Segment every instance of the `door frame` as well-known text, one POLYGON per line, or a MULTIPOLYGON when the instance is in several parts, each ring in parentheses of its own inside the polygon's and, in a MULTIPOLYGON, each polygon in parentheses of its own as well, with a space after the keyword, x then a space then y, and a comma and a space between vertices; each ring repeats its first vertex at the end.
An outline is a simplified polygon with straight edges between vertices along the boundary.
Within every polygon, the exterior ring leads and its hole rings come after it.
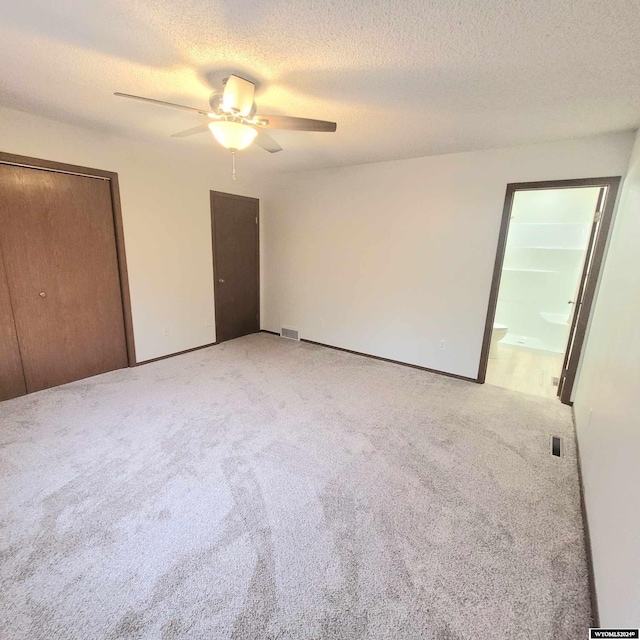
MULTIPOLYGON (((488 365, 491 339, 497 304, 514 197, 517 191, 544 190, 583 187, 606 187, 607 191, 600 219, 600 227, 592 256, 591 268, 584 284, 581 310, 575 312, 573 316, 579 316, 575 326, 575 334, 570 365, 575 364, 576 370, 582 351, 606 248, 610 233, 612 219, 621 180, 620 176, 607 177, 512 183, 507 184, 490 293, 477 380, 481 384, 485 382, 488 365)), ((570 398, 575 376, 574 370, 569 386, 565 385, 566 391, 560 398, 564 404, 572 404, 570 398)))
POLYGON ((217 262, 215 223, 215 208, 214 203, 216 197, 222 197, 255 203, 257 220, 256 225, 256 262, 257 320, 258 330, 260 330, 261 324, 261 291, 260 268, 260 202, 258 198, 211 190, 210 195, 211 229, 213 264, 214 298, 214 311, 216 335, 216 345, 220 342, 218 338, 218 328, 220 325, 218 321, 219 308, 217 303, 218 297, 218 280, 217 275, 218 271, 217 262))
POLYGON ((109 182, 111 196, 120 287, 122 302, 128 367, 136 366, 136 358, 129 283, 128 275, 118 177, 118 173, 107 171, 13 154, 0 151, 0 164, 12 165, 22 167, 103 179, 109 182))

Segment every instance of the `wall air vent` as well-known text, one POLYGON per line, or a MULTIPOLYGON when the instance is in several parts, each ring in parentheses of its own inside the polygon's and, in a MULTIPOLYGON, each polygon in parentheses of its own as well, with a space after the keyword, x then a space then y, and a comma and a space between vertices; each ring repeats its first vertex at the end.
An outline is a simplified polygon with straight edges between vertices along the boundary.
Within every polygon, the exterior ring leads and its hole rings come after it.
POLYGON ((299 341, 299 331, 296 329, 281 327, 281 334, 280 332, 281 337, 289 339, 299 341))

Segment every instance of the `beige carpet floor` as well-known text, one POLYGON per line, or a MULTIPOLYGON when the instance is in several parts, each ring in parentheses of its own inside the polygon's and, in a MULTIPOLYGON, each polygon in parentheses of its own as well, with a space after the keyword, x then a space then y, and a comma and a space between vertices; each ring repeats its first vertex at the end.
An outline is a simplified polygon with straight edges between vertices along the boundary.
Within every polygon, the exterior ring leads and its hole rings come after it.
POLYGON ((571 639, 586 637, 590 614, 574 442, 569 410, 559 403, 487 385, 482 386, 269 335, 257 334, 185 355, 88 379, 0 404, 0 636, 3 640, 206 639, 571 639), (566 456, 560 459, 549 455, 549 437, 553 432, 566 438, 566 456))

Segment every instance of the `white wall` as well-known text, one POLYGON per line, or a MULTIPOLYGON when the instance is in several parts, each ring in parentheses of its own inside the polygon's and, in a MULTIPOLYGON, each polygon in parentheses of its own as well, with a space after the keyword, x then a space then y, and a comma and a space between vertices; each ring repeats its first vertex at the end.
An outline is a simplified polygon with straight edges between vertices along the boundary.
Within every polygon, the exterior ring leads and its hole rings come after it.
POLYGON ((638 627, 640 623, 640 254, 638 250, 640 238, 640 133, 637 138, 628 173, 623 187, 579 377, 574 404, 584 486, 584 493, 591 540, 598 602, 602 627, 638 627))
POLYGON ((256 178, 241 169, 238 182, 232 182, 230 175, 230 160, 216 166, 215 160, 205 163, 189 154, 188 148, 171 153, 164 149, 94 132, 11 110, 0 109, 0 151, 118 172, 119 179, 137 358, 138 362, 215 342, 209 190, 216 190, 259 197, 261 193, 256 178))
POLYGON ((601 137, 516 148, 456 154, 283 175, 266 187, 263 203, 263 327, 277 332, 282 324, 298 328, 304 338, 474 378, 477 373, 506 184, 512 182, 622 175, 627 167, 633 139, 631 132, 601 137), (440 341, 445 340, 446 350, 439 350, 440 341))

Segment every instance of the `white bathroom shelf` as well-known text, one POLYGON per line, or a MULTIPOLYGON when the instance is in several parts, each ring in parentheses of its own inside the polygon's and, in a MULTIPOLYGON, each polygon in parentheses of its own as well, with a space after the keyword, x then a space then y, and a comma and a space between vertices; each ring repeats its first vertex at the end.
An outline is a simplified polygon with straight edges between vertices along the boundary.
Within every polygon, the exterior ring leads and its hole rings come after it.
POLYGON ((526 268, 528 269, 516 268, 503 268, 503 271, 515 272, 519 272, 542 273, 547 273, 551 274, 554 273, 558 273, 557 271, 540 269, 532 269, 526 268))
POLYGON ((519 250, 536 250, 559 251, 585 251, 587 248, 563 247, 555 247, 533 246, 523 246, 521 247, 513 247, 510 251, 519 250))

